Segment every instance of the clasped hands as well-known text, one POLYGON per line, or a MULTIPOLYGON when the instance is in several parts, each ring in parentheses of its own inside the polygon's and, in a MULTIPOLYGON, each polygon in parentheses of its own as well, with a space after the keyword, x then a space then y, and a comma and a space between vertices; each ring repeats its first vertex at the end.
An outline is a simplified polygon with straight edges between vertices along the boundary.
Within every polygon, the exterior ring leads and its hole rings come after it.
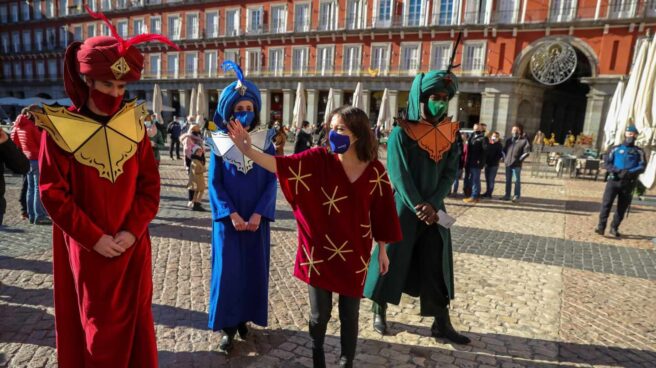
POLYGON ((439 221, 439 217, 437 212, 433 206, 430 203, 424 202, 415 206, 416 215, 420 221, 422 221, 428 225, 431 225, 439 221))
POLYGON ((121 255, 135 243, 136 237, 131 233, 127 231, 120 231, 113 237, 106 234, 102 235, 93 248, 98 253, 108 258, 112 258, 121 255))
POLYGON ((258 230, 260 225, 261 219, 261 215, 254 212, 248 221, 249 222, 245 222, 241 216, 236 212, 230 213, 230 218, 234 227, 238 231, 249 231, 254 232, 258 230))

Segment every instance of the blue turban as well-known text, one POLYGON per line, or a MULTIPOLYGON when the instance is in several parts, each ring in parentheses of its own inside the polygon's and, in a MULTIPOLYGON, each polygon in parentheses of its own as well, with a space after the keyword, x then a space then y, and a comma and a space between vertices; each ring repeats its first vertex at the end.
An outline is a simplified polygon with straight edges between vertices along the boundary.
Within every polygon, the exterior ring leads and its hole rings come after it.
POLYGON ((635 125, 631 125, 633 124, 627 126, 625 131, 634 133, 639 134, 639 132, 635 125))
POLYGON ((247 100, 253 103, 255 115, 259 114, 261 106, 261 99, 260 92, 256 85, 251 82, 244 79, 243 74, 238 65, 231 61, 225 61, 222 65, 224 72, 234 70, 237 76, 238 80, 228 85, 221 93, 213 119, 214 122, 221 131, 227 131, 226 124, 233 114, 234 108, 237 103, 241 101, 247 100))
POLYGON ((433 71, 418 74, 413 81, 410 91, 408 101, 407 119, 413 121, 419 121, 421 116, 420 107, 420 102, 425 98, 437 92, 444 92, 448 94, 449 100, 454 96, 458 89, 458 81, 455 75, 445 70, 433 71))

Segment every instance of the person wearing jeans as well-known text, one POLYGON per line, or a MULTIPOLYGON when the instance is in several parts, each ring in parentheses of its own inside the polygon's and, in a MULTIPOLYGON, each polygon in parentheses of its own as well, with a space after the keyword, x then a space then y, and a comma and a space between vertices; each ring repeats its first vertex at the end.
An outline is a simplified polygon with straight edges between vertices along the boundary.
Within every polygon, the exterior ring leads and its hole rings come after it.
POLYGON ((499 166, 499 163, 503 157, 503 147, 500 141, 498 132, 493 132, 488 139, 484 140, 484 147, 485 165, 484 172, 486 184, 486 192, 480 197, 491 198, 494 189, 495 181, 499 166))
POLYGON ((519 201, 521 194, 521 169, 523 161, 529 156, 531 148, 530 144, 523 131, 523 126, 520 124, 515 124, 512 128, 512 136, 506 140, 503 151, 504 155, 504 162, 506 166, 506 185, 505 196, 500 199, 505 200, 511 200, 512 179, 514 176, 515 182, 515 187, 514 194, 511 201, 515 202, 519 201))
POLYGON ((27 193, 27 204, 28 216, 31 223, 36 224, 52 224, 41 202, 39 191, 39 164, 38 160, 30 160, 30 170, 27 175, 28 184, 27 193))
POLYGON ((468 149, 466 165, 466 179, 465 187, 467 188, 467 184, 471 185, 471 196, 463 199, 464 202, 469 203, 475 203, 480 201, 481 189, 481 170, 485 163, 484 158, 484 142, 486 139, 480 124, 474 124, 474 131, 468 142, 468 149))

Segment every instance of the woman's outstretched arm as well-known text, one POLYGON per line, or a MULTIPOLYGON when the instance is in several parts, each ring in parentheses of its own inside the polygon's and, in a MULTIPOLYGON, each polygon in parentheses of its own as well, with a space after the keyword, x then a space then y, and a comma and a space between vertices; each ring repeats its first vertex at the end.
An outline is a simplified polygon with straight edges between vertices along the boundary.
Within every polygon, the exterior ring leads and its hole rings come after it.
POLYGON ((251 138, 249 134, 239 122, 233 121, 228 124, 229 135, 235 145, 241 152, 263 168, 273 173, 276 173, 276 162, 275 157, 269 154, 253 149, 251 142, 251 138))

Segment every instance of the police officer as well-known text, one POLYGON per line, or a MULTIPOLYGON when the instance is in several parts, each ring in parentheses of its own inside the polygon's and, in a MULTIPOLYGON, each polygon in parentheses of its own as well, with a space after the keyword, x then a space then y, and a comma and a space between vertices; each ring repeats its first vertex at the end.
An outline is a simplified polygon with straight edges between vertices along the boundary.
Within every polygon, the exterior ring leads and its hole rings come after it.
POLYGON ((610 229, 610 234, 618 238, 621 237, 618 228, 632 200, 632 193, 636 186, 639 175, 645 171, 646 164, 644 151, 640 148, 635 146, 635 141, 639 133, 634 125, 629 125, 626 130, 624 143, 611 148, 606 156, 605 163, 606 170, 610 173, 604 192, 599 218, 599 223, 595 230, 597 234, 603 235, 605 230, 609 214, 616 197, 618 198, 616 210, 610 229))

